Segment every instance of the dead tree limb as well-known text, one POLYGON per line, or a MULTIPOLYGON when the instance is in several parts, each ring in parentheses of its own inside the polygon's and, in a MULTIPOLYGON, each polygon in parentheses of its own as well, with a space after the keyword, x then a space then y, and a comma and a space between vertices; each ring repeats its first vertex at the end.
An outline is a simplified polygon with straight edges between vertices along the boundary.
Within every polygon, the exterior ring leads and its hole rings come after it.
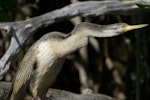
POLYGON ((113 98, 102 94, 92 94, 94 93, 88 94, 77 94, 70 92, 65 91, 56 89, 49 89, 48 94, 47 92, 47 97, 51 99, 49 100, 117 100, 113 98))
MULTIPOLYGON (((49 89, 46 95, 47 98, 50 98, 47 100, 117 100, 109 96, 101 94, 97 94, 89 93, 88 92, 85 94, 78 94, 67 91, 56 89, 49 89)), ((0 100, 6 100, 6 98, 9 94, 9 90, 11 89, 12 83, 8 82, 0 82, 0 100)))
MULTIPOLYGON (((41 28, 46 27, 54 23, 69 19, 75 16, 97 16, 107 14, 113 12, 119 13, 128 12, 126 11, 133 13, 133 11, 136 11, 141 12, 140 9, 137 8, 135 4, 138 2, 127 3, 123 1, 122 3, 120 0, 120 2, 116 0, 117 1, 94 1, 80 2, 73 4, 67 6, 61 9, 56 10, 34 18, 28 20, 17 22, 12 22, 0 23, 0 29, 6 29, 8 34, 12 34, 10 46, 6 52, 0 60, 0 77, 2 78, 3 76, 7 71, 8 70, 13 59, 18 53, 25 42, 29 37, 35 33, 41 28)), ((142 12, 144 11, 148 11, 146 10, 142 10, 142 12)))

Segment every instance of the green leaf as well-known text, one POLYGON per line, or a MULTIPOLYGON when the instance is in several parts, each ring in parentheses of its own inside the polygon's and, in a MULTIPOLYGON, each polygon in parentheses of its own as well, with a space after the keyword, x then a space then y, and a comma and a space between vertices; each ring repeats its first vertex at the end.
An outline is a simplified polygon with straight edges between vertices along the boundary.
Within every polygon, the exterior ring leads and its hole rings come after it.
POLYGON ((138 4, 136 5, 140 8, 150 8, 150 5, 142 4, 138 4))

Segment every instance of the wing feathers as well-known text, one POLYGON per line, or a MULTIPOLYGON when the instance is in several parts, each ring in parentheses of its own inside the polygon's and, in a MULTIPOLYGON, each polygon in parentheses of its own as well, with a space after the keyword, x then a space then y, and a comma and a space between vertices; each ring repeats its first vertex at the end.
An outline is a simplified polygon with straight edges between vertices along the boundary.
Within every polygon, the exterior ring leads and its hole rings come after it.
POLYGON ((35 61, 35 57, 32 52, 30 52, 26 54, 22 62, 23 63, 21 63, 16 75, 15 80, 14 78, 13 91, 14 95, 17 94, 17 93, 21 87, 25 84, 30 77, 32 73, 34 66, 35 61))

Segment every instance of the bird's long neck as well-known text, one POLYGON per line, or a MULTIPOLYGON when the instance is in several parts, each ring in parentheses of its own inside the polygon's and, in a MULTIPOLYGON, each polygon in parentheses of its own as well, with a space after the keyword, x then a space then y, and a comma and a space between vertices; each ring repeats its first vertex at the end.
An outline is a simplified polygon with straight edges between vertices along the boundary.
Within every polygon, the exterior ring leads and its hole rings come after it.
POLYGON ((63 40, 58 47, 59 48, 61 49, 59 50, 60 49, 56 49, 60 51, 57 53, 59 53, 63 55, 67 55, 74 52, 75 51, 87 45, 88 41, 88 37, 92 36, 93 37, 111 37, 115 35, 115 34, 107 32, 105 34, 105 30, 108 30, 109 29, 109 25, 108 28, 106 25, 105 27, 103 26, 90 23, 86 22, 83 22, 79 24, 75 26, 75 27, 68 37, 63 40))
POLYGON ((82 36, 82 32, 81 34, 74 34, 69 37, 63 41, 61 42, 62 46, 63 46, 61 50, 62 50, 63 53, 62 54, 66 55, 70 54, 83 47, 87 45, 88 41, 88 37, 83 35, 82 36))
POLYGON ((108 25, 99 25, 91 23, 85 22, 83 22, 79 24, 75 26, 75 27, 72 32, 72 34, 79 34, 80 35, 90 37, 88 36, 97 37, 111 37, 111 35, 107 33, 107 35, 104 30, 107 29, 108 31, 107 26, 108 25))
POLYGON ((92 36, 93 37, 107 37, 107 34, 102 33, 101 29, 102 27, 102 26, 86 22, 82 22, 84 23, 81 23, 75 26, 75 28, 73 30, 70 34, 70 36, 63 41, 61 43, 62 47, 61 45, 61 52, 64 52, 60 54, 62 54, 67 55, 87 45, 88 41, 88 37, 92 36))

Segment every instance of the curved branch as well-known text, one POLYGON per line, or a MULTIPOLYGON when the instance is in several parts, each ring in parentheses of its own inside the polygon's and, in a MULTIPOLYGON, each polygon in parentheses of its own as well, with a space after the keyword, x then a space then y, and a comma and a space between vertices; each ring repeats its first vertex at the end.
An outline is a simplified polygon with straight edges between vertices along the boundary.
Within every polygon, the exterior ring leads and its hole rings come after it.
POLYGON ((0 60, 0 77, 2 78, 3 76, 7 71, 8 70, 13 58, 17 55, 23 45, 28 38, 32 35, 39 29, 43 27, 46 27, 56 22, 60 22, 61 21, 66 20, 75 16, 97 16, 110 13, 113 12, 119 13, 126 12, 129 10, 132 12, 132 10, 137 10, 137 8, 134 4, 138 2, 127 3, 123 1, 123 2, 116 0, 114 1, 94 1, 80 2, 73 4, 67 6, 61 9, 56 10, 45 14, 25 21, 15 22, 0 23, 0 29, 6 29, 8 32, 8 34, 12 34, 11 41, 11 43, 8 49, 4 55, 0 60), (10 29, 11 31, 11 32, 9 31, 10 29))

